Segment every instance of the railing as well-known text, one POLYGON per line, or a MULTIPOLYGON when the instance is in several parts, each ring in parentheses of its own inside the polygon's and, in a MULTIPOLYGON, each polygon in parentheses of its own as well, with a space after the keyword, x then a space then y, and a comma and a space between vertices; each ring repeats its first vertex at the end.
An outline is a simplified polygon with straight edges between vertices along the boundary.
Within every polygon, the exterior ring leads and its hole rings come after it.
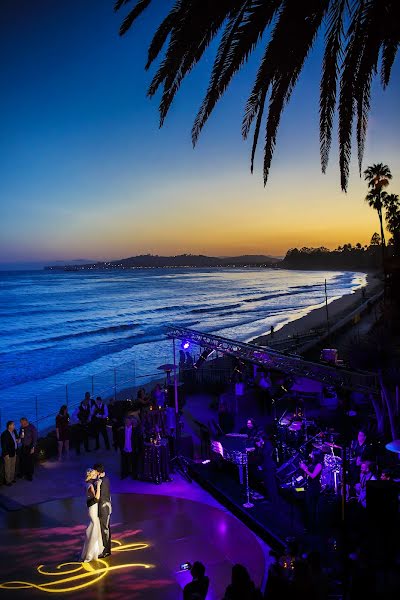
POLYGON ((104 401, 112 399, 118 400, 136 396, 137 390, 141 387, 148 388, 151 382, 164 380, 163 372, 158 371, 137 375, 135 361, 122 364, 118 367, 105 370, 69 383, 62 386, 57 386, 47 391, 42 391, 35 395, 12 395, 6 390, 0 392, 0 431, 4 429, 8 420, 14 420, 18 428, 21 416, 27 417, 37 428, 41 435, 48 430, 55 427, 55 418, 61 406, 65 403, 71 416, 82 400, 87 390, 94 397, 101 396, 104 401))

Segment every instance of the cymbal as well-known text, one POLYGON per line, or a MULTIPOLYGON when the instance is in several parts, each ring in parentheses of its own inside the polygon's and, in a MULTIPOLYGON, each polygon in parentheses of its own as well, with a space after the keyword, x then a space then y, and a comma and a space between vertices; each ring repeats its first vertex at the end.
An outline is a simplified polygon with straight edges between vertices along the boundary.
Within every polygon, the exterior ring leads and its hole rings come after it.
POLYGON ((315 442, 311 444, 313 445, 312 446, 318 449, 322 449, 322 448, 325 444, 322 442, 315 442))
POLYGON ((385 448, 392 452, 400 453, 400 440, 394 440, 384 446, 387 447, 385 448))
POLYGON ((321 444, 315 443, 311 444, 317 449, 324 453, 329 453, 331 450, 330 446, 325 443, 321 444))
POLYGON ((342 448, 342 447, 333 443, 329 442, 325 442, 325 444, 331 448, 343 449, 342 448))

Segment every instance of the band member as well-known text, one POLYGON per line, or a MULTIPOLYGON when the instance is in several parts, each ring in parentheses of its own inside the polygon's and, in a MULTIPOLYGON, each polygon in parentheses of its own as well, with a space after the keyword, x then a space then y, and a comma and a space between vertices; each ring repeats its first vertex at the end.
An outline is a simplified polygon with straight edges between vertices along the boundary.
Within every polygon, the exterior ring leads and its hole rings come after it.
POLYGON ((247 434, 248 438, 253 441, 258 435, 258 429, 256 426, 254 419, 250 418, 247 421, 245 426, 240 430, 240 434, 247 434))
POLYGON ((361 463, 360 479, 359 483, 356 484, 355 489, 358 501, 363 508, 366 508, 367 500, 367 492, 366 490, 368 481, 375 481, 376 478, 372 471, 372 465, 371 461, 366 461, 366 460, 361 463))
POLYGON ((360 430, 357 435, 357 439, 352 441, 351 445, 351 449, 352 461, 350 469, 350 480, 352 484, 354 484, 359 481, 360 473, 360 468, 363 461, 370 458, 370 446, 368 442, 366 433, 364 430, 360 430))
POLYGON ((310 462, 307 466, 305 463, 300 463, 300 468, 304 471, 307 476, 306 501, 307 517, 307 523, 309 528, 312 529, 317 525, 318 509, 319 500, 321 489, 321 481, 320 481, 323 465, 323 456, 322 452, 313 449, 310 454, 310 462))
POLYGON ((101 433, 104 440, 105 446, 108 451, 110 449, 110 445, 108 437, 107 429, 108 409, 102 400, 103 399, 99 396, 93 401, 91 409, 91 420, 93 427, 95 437, 96 445, 96 450, 100 448, 99 438, 101 433))
POLYGON ((360 430, 357 436, 357 440, 353 440, 351 446, 352 454, 356 460, 356 464, 359 468, 364 460, 367 460, 367 455, 369 454, 370 448, 365 431, 360 430))
POLYGON ((393 481, 393 473, 391 469, 386 468, 382 470, 380 480, 383 481, 393 481))
POLYGON ((273 458, 273 456, 275 449, 271 441, 270 436, 266 435, 264 437, 259 439, 256 444, 262 451, 261 461, 260 466, 265 487, 268 499, 274 507, 278 504, 278 491, 276 477, 276 464, 273 458))

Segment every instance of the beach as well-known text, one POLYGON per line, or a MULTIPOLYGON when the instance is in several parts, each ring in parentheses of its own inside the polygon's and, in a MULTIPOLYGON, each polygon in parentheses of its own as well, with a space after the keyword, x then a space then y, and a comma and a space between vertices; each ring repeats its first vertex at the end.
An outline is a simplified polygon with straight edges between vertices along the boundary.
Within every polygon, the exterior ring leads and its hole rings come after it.
MULTIPOLYGON (((271 345, 275 346, 295 336, 304 336, 313 331, 326 330, 327 326, 327 319, 326 306, 324 305, 313 309, 297 319, 293 320, 286 324, 275 329, 272 335, 269 333, 255 338, 249 343, 266 346, 271 345)), ((330 328, 351 313, 358 307, 378 293, 383 287, 382 281, 377 274, 372 273, 368 273, 366 285, 355 291, 330 301, 328 296, 328 311, 330 328)))

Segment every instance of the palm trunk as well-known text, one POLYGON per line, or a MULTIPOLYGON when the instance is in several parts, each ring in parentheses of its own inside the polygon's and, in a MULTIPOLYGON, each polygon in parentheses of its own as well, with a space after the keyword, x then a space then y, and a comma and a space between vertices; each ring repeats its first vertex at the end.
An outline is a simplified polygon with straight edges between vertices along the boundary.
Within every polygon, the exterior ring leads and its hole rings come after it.
POLYGON ((385 239, 383 226, 382 209, 378 209, 378 214, 380 223, 381 237, 382 260, 382 267, 384 270, 385 252, 385 239))

